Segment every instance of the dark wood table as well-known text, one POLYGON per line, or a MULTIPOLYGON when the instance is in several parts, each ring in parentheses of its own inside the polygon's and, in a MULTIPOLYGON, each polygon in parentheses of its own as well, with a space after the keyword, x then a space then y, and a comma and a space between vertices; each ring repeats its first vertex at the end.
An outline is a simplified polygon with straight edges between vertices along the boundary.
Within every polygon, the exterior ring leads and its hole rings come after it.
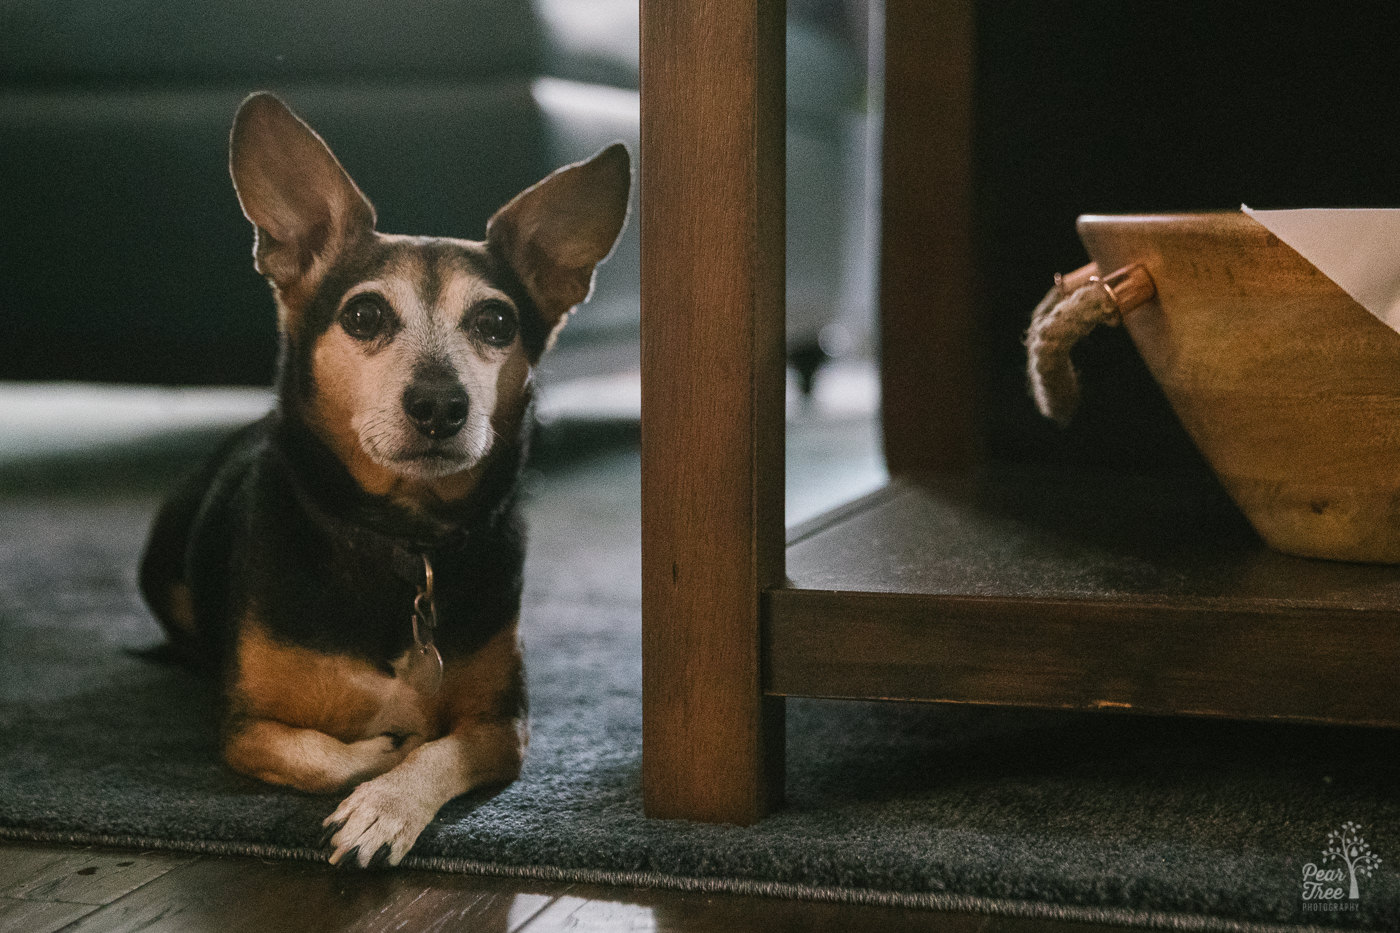
POLYGON ((1211 488, 1139 478, 1000 469, 980 456, 973 369, 972 4, 967 0, 887 0, 881 292, 883 423, 890 487, 784 536, 784 8, 766 0, 644 1, 642 7, 642 493, 645 807, 651 816, 748 823, 781 803, 784 697, 793 695, 918 700, 1400 726, 1400 576, 1395 569, 1299 560, 1268 551, 1211 488))

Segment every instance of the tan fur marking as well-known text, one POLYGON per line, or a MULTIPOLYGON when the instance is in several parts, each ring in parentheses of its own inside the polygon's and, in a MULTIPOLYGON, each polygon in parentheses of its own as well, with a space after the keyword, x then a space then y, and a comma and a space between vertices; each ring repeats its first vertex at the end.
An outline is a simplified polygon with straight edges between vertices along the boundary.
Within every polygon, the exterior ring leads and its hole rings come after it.
POLYGON ((518 622, 513 622, 467 658, 454 660, 446 665, 441 696, 441 732, 456 731, 473 723, 498 720, 502 697, 520 689, 523 660, 518 637, 518 622))
POLYGON ((401 679, 390 676, 367 662, 341 655, 331 655, 275 641, 255 620, 247 620, 240 633, 232 697, 239 711, 254 718, 269 719, 297 727, 314 729, 350 743, 388 732, 423 736, 429 731, 430 713, 423 698, 401 679))
POLYGON ((399 490, 409 479, 376 463, 361 446, 359 436, 352 423, 355 415, 354 398, 344 387, 348 370, 353 371, 355 363, 343 349, 327 347, 328 340, 342 340, 340 334, 322 338, 314 357, 315 374, 318 386, 314 411, 309 419, 342 462, 358 485, 371 495, 387 496, 399 490))

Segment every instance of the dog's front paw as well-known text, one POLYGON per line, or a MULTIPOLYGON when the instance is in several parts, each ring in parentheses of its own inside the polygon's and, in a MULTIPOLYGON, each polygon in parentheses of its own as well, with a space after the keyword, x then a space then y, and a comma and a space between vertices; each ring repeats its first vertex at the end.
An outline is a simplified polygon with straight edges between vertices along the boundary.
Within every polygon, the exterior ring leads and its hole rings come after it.
POLYGON ((326 831, 325 837, 333 851, 329 862, 334 865, 356 865, 367 868, 398 864, 412 847, 420 834, 435 815, 435 809, 417 798, 412 791, 387 775, 364 783, 357 787, 322 824, 326 831))

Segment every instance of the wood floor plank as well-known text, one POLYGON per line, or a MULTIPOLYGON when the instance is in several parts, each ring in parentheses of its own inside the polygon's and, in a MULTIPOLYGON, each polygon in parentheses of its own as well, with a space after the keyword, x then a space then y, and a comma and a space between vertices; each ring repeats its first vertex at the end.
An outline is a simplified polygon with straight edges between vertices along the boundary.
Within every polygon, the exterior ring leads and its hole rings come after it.
POLYGON ((7 842, 0 846, 0 896, 8 896, 6 892, 64 859, 73 855, 74 851, 71 847, 59 848, 51 846, 7 842))
MULTIPOLYGON (((678 933, 847 933, 854 930, 875 933, 981 933, 990 918, 979 915, 931 912, 925 910, 873 907, 759 897, 621 887, 577 886, 557 899, 524 928, 523 933, 678 933)), ((1060 929, 1046 927, 1043 933, 1060 933, 1060 929)), ((1017 933, 1037 933, 1041 931, 1022 930, 1017 933)))
POLYGON ((507 933, 521 928, 568 888, 564 885, 428 872, 395 871, 371 872, 336 870, 322 864, 207 857, 172 872, 72 925, 65 933, 262 933, 336 931, 369 933, 453 931, 467 929, 507 933))
POLYGON ((24 900, 102 906, 110 903, 153 880, 193 860, 193 856, 159 852, 131 852, 20 844, 8 844, 0 848, 0 897, 24 900))
POLYGON ((0 933, 54 933, 86 914, 98 909, 90 905, 22 900, 0 896, 0 933))
MULTIPOLYGON (((401 871, 366 873, 333 870, 320 864, 150 853, 142 857, 151 862, 166 857, 179 863, 105 906, 0 896, 0 933, 158 933, 350 931, 354 933, 433 933, 462 930, 496 933, 542 933, 628 930, 664 933, 745 933, 749 931, 919 933, 1131 933, 1125 928, 1046 920, 858 906, 733 895, 678 892, 646 888, 572 885, 432 872, 401 871)), ((63 879, 65 870, 90 865, 96 856, 109 856, 114 864, 137 861, 135 852, 7 843, 0 846, 0 882, 13 888, 40 877, 63 879)))

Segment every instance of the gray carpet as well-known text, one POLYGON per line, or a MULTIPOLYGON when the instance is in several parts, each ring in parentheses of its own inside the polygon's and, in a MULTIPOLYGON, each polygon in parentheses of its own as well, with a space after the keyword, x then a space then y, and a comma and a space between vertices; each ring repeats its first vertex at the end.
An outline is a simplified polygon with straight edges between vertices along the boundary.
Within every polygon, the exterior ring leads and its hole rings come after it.
MULTIPOLYGON (((424 834, 411 861, 422 867, 1116 921, 1185 929, 1260 929, 1277 924, 1400 930, 1400 736, 1390 732, 794 700, 789 725, 789 807, 748 829, 645 820, 640 808, 638 460, 633 425, 556 426, 530 479, 532 535, 525 622, 534 732, 523 779, 497 795, 456 800, 424 834), (1301 897, 1303 864, 1320 861, 1328 831, 1355 820, 1384 864, 1361 882, 1356 912, 1305 912, 1301 897)), ((187 431, 37 457, 0 457, 0 837, 136 843, 158 847, 308 858, 333 799, 281 791, 232 775, 217 762, 209 695, 191 676, 128 655, 159 638, 134 589, 134 563, 160 489, 211 440, 210 432, 187 431)), ((809 452, 870 429, 865 422, 809 422, 795 431, 795 470, 809 452)), ((822 471, 840 469, 829 457, 810 460, 822 471)))

